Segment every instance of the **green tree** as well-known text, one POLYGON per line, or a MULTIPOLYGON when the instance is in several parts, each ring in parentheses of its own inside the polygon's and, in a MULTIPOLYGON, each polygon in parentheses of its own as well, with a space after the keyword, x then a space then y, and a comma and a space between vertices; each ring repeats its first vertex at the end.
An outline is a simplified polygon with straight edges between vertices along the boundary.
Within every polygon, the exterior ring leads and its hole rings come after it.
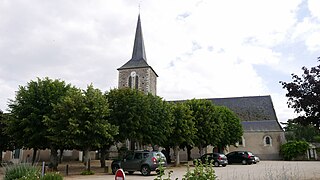
MULTIPOLYGON (((301 76, 295 75, 297 74, 292 74, 292 82, 288 82, 280 81, 283 87, 283 89, 287 89, 286 97, 288 97, 288 103, 287 101, 289 107, 296 110, 294 111, 303 115, 297 119, 298 123, 304 125, 308 125, 310 124, 316 126, 319 131, 320 123, 320 89, 320 65, 317 66, 311 67, 310 71, 307 67, 302 67, 303 73, 301 76)), ((318 61, 320 61, 320 57, 318 57, 318 61)))
MULTIPOLYGON (((14 146, 12 140, 7 132, 7 125, 6 120, 7 122, 8 117, 7 115, 3 113, 4 112, 0 110, 0 143, 0 152, 2 152, 8 150, 12 150, 14 146)), ((0 164, 2 161, 2 156, 0 156, 0 164)))
POLYGON ((174 119, 172 127, 173 127, 173 131, 170 135, 168 142, 172 146, 174 150, 174 154, 176 155, 175 162, 176 166, 180 164, 179 154, 180 150, 180 146, 185 143, 185 144, 192 145, 193 143, 193 139, 197 131, 196 127, 195 126, 194 117, 192 116, 192 112, 185 103, 175 103, 177 104, 172 104, 172 112, 174 119))
POLYGON ((224 106, 215 106, 215 110, 217 118, 221 120, 218 122, 222 122, 223 127, 220 131, 221 134, 223 134, 222 138, 220 138, 220 142, 218 144, 219 149, 222 151, 222 149, 226 147, 228 145, 233 145, 238 142, 242 135, 243 135, 243 131, 240 118, 238 118, 236 114, 228 108, 224 106))
POLYGON ((317 142, 319 138, 319 132, 315 126, 311 125, 302 125, 298 123, 297 123, 296 119, 293 120, 289 120, 285 123, 281 123, 286 126, 284 126, 286 139, 289 141, 293 141, 302 140, 309 142, 317 142))
POLYGON ((143 124, 141 125, 141 129, 140 133, 144 134, 143 135, 142 142, 145 144, 159 145, 163 145, 167 141, 169 136, 168 135, 172 133, 172 128, 173 118, 171 112, 171 108, 168 102, 164 101, 163 99, 158 96, 153 95, 149 93, 146 97, 145 95, 146 101, 145 101, 147 108, 147 121, 143 124))
MULTIPOLYGON (((59 80, 52 80, 47 77, 43 79, 37 78, 37 81, 31 81, 25 86, 19 86, 16 96, 14 100, 10 100, 9 105, 9 110, 11 114, 12 118, 9 118, 8 125, 8 133, 12 136, 14 140, 17 144, 17 147, 32 148, 34 149, 33 160, 33 164, 36 156, 36 150, 40 149, 51 148, 51 159, 54 159, 56 154, 56 149, 54 149, 48 138, 48 127, 44 123, 45 117, 50 117, 53 113, 53 105, 57 103, 66 93, 70 89, 71 85, 59 80)), ((58 168, 54 165, 54 169, 58 168)))
POLYGON ((148 115, 149 110, 146 101, 146 95, 139 91, 127 88, 122 89, 114 89, 107 93, 107 98, 109 103, 110 113, 110 122, 115 125, 119 127, 119 133, 116 137, 116 141, 122 142, 128 138, 131 142, 131 149, 134 149, 134 142, 142 142, 144 138, 144 134, 140 132, 142 132, 142 127, 147 125, 149 120, 148 115))
POLYGON ((54 107, 55 115, 51 116, 53 118, 47 118, 46 123, 50 128, 50 132, 52 133, 51 140, 61 145, 61 140, 66 142, 65 146, 72 146, 79 150, 83 150, 85 155, 85 162, 87 170, 91 169, 88 162, 90 158, 89 151, 98 149, 104 146, 112 144, 114 141, 113 137, 118 134, 118 127, 110 124, 109 121, 109 110, 108 103, 104 95, 99 89, 95 89, 92 85, 89 85, 86 90, 74 89, 70 89, 65 97, 62 98, 54 107), (68 128, 64 130, 63 126, 68 128))
POLYGON ((203 148, 209 145, 213 145, 214 146, 219 145, 220 142, 222 137, 221 129, 223 128, 223 125, 220 117, 219 119, 216 113, 215 107, 211 101, 202 99, 193 99, 191 100, 186 101, 186 103, 192 112, 192 116, 194 117, 195 121, 195 126, 197 130, 197 132, 193 141, 200 151, 200 155, 204 154, 203 153, 203 148))

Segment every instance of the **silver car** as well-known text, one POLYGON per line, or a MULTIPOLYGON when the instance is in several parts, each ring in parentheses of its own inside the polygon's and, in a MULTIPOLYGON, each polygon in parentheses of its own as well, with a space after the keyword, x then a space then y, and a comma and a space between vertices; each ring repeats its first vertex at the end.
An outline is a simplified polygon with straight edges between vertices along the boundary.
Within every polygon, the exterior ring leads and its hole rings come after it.
POLYGON ((167 165, 166 160, 166 158, 163 153, 162 153, 158 151, 135 151, 127 154, 124 159, 120 160, 114 160, 111 165, 112 169, 112 173, 115 174, 117 170, 121 168, 122 169, 130 174, 132 174, 136 171, 140 171, 144 176, 150 175, 151 171, 157 171, 160 164, 164 167, 167 165))

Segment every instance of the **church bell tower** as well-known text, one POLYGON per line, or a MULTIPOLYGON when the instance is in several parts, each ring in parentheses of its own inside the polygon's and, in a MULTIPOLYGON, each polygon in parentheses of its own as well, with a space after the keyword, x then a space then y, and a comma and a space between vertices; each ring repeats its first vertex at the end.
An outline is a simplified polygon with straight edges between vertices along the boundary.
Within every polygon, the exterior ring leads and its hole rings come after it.
POLYGON ((140 14, 139 13, 137 24, 135 37, 133 50, 132 57, 129 61, 119 68, 117 69, 119 72, 118 88, 128 88, 137 89, 145 93, 150 93, 156 96, 156 85, 158 76, 151 66, 148 65, 145 50, 141 26, 140 14))

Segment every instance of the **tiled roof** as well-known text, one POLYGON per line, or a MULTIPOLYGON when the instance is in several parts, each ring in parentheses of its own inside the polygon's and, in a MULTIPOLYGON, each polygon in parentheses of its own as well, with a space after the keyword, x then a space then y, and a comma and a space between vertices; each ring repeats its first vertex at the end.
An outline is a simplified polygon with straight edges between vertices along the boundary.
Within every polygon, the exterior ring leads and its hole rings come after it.
POLYGON ((246 132, 254 132, 277 131, 282 131, 282 129, 277 120, 261 120, 259 121, 245 121, 241 122, 242 124, 243 130, 246 132))
POLYGON ((239 118, 243 121, 251 121, 272 120, 278 120, 274 109, 272 101, 270 96, 249 96, 248 97, 244 97, 222 98, 213 98, 207 99, 212 101, 215 105, 221 106, 225 106, 227 107, 237 114, 239 118))

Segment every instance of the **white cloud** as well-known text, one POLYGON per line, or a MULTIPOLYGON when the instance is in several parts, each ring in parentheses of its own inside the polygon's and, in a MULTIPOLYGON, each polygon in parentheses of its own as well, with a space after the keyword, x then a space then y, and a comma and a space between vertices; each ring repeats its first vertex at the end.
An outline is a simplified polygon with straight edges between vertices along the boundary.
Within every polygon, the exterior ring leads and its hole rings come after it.
MULTIPOLYGON (((268 86, 266 77, 256 70, 255 65, 267 67, 277 72, 290 74, 299 64, 296 52, 289 53, 280 49, 273 49, 283 45, 288 46, 293 43, 301 41, 307 45, 309 52, 319 51, 319 22, 314 20, 318 16, 316 1, 308 1, 309 9, 314 19, 306 17, 304 21, 297 25, 297 16, 299 5, 303 0, 265 0, 261 1, 251 0, 236 1, 200 0, 181 1, 157 0, 150 0, 141 2, 141 18, 148 62, 159 75, 158 84, 158 94, 166 99, 176 99, 276 94, 278 98, 273 98, 275 106, 281 110, 278 116, 283 117, 290 116, 279 103, 283 103, 283 98, 279 98, 284 92, 273 92, 276 88, 268 86)), ((91 0, 50 1, 32 0, 27 2, 19 0, 0 1, 0 51, 1 57, 0 78, 1 86, 0 109, 6 109, 6 98, 12 98, 17 87, 37 77, 48 76, 52 78, 59 78, 82 88, 91 83, 102 90, 117 87, 117 73, 116 69, 129 60, 131 55, 138 10, 139 1, 125 0, 91 0)), ((277 77, 280 81, 284 77, 277 77)))
POLYGON ((320 1, 316 0, 308 0, 308 7, 313 17, 316 17, 319 21, 320 19, 320 12, 318 7, 320 7, 320 1))

